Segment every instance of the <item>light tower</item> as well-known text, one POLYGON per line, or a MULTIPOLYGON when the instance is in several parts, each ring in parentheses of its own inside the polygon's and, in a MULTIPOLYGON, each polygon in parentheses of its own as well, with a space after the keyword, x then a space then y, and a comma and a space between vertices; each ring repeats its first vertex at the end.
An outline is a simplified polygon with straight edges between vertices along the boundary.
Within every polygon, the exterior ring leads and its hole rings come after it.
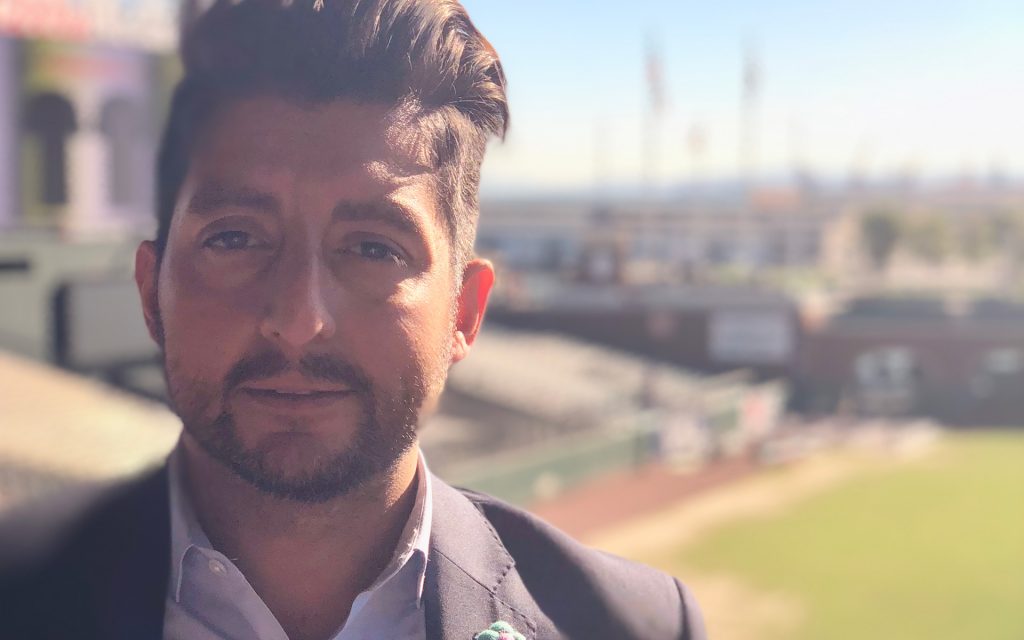
POLYGON ((757 165, 758 143, 758 116, 762 79, 762 70, 758 54, 752 43, 748 42, 744 48, 743 63, 741 77, 741 100, 738 157, 740 175, 744 189, 748 196, 753 189, 757 165))
POLYGON ((646 60, 646 77, 648 92, 648 107, 645 111, 644 123, 642 161, 643 165, 643 183, 646 190, 650 193, 656 188, 660 166, 660 140, 661 126, 667 103, 664 84, 662 56, 660 49, 652 38, 648 38, 646 60))
POLYGON ((686 146, 689 154, 690 164, 690 196, 695 198, 705 168, 704 164, 708 147, 708 136, 706 128, 700 123, 693 122, 688 129, 686 137, 686 146))
POLYGON ((596 200, 601 201, 606 200, 610 193, 611 174, 609 160, 609 135, 607 121, 602 117, 595 120, 594 126, 593 149, 594 195, 596 200))

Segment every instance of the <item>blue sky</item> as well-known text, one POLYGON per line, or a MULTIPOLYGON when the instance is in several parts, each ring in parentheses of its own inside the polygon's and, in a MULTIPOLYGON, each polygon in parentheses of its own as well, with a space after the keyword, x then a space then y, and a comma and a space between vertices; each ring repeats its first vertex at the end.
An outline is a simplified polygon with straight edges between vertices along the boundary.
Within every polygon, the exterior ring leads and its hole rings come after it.
POLYGON ((869 177, 907 171, 925 175, 989 171, 993 166, 1024 174, 1024 2, 1005 0, 868 0, 835 2, 726 0, 717 2, 653 0, 618 2, 571 0, 463 0, 472 17, 502 55, 509 78, 514 123, 507 143, 493 146, 485 168, 485 191, 589 189, 599 180, 621 183, 640 183, 643 174, 642 135, 648 104, 644 72, 647 42, 655 43, 661 54, 668 105, 658 125, 657 184, 738 175, 741 79, 745 47, 757 53, 762 73, 750 162, 758 173, 780 175, 801 164, 821 173, 844 176, 855 170, 869 177), (705 138, 704 150, 694 154, 686 142, 694 128, 705 138))

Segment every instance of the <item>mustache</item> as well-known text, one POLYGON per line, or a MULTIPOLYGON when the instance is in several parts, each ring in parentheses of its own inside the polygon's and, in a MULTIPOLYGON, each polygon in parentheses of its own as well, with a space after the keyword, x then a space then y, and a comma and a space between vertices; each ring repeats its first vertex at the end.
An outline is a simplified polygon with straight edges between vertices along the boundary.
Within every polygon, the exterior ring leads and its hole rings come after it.
POLYGON ((356 392, 366 393, 373 387, 367 375, 354 365, 340 358, 327 354, 309 354, 294 363, 278 350, 266 350, 245 357, 238 361, 225 376, 224 392, 228 392, 244 383, 262 380, 295 370, 310 380, 344 385, 356 392))

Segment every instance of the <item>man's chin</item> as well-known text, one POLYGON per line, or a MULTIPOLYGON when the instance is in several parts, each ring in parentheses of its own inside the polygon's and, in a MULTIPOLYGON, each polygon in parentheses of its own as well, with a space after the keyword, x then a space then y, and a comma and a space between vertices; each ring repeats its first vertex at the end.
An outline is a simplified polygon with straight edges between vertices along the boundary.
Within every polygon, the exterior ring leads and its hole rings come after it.
MULTIPOLYGON (((320 503, 346 495, 368 486, 376 479, 394 471, 399 461, 416 443, 414 412, 406 413, 375 412, 372 403, 368 403, 361 415, 332 420, 327 429, 322 422, 305 420, 288 424, 262 416, 224 411, 212 421, 183 421, 187 431, 207 455, 250 484, 268 495, 301 502, 320 503), (387 419, 377 418, 378 413, 387 419)), ((419 404, 393 404, 412 408, 419 404)))
POLYGON ((321 474, 329 470, 330 462, 352 458, 349 444, 344 449, 332 451, 318 438, 312 434, 299 432, 284 432, 265 435, 244 457, 256 461, 267 473, 282 477, 303 477, 321 474))
POLYGON ((385 451, 365 451, 356 446, 337 451, 327 450, 314 436, 289 433, 263 440, 256 449, 232 448, 217 450, 206 447, 208 453, 235 474, 263 493, 281 499, 304 503, 321 503, 354 493, 371 484, 378 478, 390 472, 410 447, 403 447, 385 451))
POLYGON ((275 449, 260 457, 248 457, 230 462, 231 470, 263 493, 282 499, 308 503, 322 503, 351 493, 366 485, 380 471, 369 466, 358 456, 341 454, 332 458, 317 457, 312 459, 302 453, 291 450, 283 451, 275 449))

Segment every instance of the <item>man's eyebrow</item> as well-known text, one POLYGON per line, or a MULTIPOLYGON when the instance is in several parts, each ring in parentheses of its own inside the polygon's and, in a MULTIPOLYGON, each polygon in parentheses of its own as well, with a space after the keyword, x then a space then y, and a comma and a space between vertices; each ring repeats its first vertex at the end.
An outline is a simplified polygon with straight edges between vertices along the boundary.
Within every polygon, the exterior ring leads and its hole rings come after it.
POLYGON ((209 215, 225 208, 238 208, 268 214, 278 214, 280 210, 279 202, 276 197, 271 194, 250 188, 237 188, 215 183, 210 183, 199 187, 189 201, 188 212, 202 216, 209 215))
POLYGON ((405 207, 397 203, 386 201, 372 203, 344 201, 337 204, 333 210, 332 217, 334 221, 378 221, 389 225, 403 232, 422 237, 426 234, 422 224, 414 214, 405 207))

